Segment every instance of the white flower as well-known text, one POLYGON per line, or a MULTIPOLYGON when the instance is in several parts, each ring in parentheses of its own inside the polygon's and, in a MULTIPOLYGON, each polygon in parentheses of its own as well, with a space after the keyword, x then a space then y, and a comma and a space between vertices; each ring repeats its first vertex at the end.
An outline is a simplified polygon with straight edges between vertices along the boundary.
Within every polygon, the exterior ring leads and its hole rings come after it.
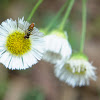
POLYGON ((14 70, 15 69, 19 70, 20 69, 25 69, 30 67, 38 62, 42 57, 44 50, 44 41, 42 37, 44 35, 35 27, 34 27, 29 38, 28 39, 24 38, 25 34, 25 32, 28 28, 31 25, 26 21, 24 21, 24 17, 21 19, 18 18, 18 22, 15 20, 14 22, 12 19, 8 19, 5 21, 1 23, 0 28, 0 62, 4 64, 6 67, 7 68, 14 70))
POLYGON ((55 73, 56 77, 57 77, 61 80, 67 83, 73 87, 78 86, 82 86, 89 85, 89 80, 90 78, 94 80, 96 80, 95 70, 96 68, 89 63, 87 57, 82 54, 77 54, 73 55, 67 62, 61 64, 57 64, 55 67, 55 73))
POLYGON ((51 32, 51 34, 44 37, 44 38, 46 42, 45 46, 46 44, 46 50, 44 51, 46 51, 43 57, 43 59, 54 64, 55 64, 61 60, 67 58, 69 58, 72 52, 71 46, 70 45, 64 33, 65 32, 59 32, 61 31, 53 30, 55 31, 51 32))

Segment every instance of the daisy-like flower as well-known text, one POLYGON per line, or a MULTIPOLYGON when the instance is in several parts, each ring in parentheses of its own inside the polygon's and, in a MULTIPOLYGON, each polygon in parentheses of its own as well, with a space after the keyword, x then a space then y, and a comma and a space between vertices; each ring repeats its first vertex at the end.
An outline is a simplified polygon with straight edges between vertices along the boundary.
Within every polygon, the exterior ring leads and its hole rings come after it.
POLYGON ((46 42, 45 46, 46 44, 46 50, 44 51, 46 51, 43 57, 44 60, 53 63, 51 64, 55 64, 63 59, 68 58, 69 58, 72 52, 71 46, 70 45, 67 39, 67 38, 66 34, 67 36, 66 32, 55 30, 53 30, 50 34, 44 37, 44 38, 46 42))
POLYGON ((21 19, 18 18, 18 22, 15 20, 14 22, 12 19, 8 19, 5 21, 1 23, 0 28, 0 62, 4 64, 6 67, 7 68, 14 70, 15 69, 19 70, 21 69, 25 69, 30 67, 38 62, 42 57, 44 50, 44 39, 42 38, 43 34, 35 27, 33 29, 30 36, 28 37, 30 38, 25 38, 25 31, 29 28, 30 24, 26 21, 24 21, 24 17, 21 19))
POLYGON ((89 85, 89 79, 91 79, 96 80, 95 69, 97 69, 93 66, 92 65, 92 64, 88 62, 88 58, 83 54, 77 53, 78 54, 73 54, 71 58, 66 62, 62 64, 57 64, 55 67, 55 73, 56 77, 57 77, 61 80, 67 83, 73 87, 78 86, 82 86, 89 85))

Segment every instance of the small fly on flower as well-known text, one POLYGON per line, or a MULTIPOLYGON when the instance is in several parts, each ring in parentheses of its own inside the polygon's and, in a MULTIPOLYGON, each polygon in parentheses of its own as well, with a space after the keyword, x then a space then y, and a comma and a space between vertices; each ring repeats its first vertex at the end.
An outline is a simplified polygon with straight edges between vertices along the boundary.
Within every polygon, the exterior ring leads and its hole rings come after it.
POLYGON ((32 23, 25 32, 25 34, 24 38, 27 39, 28 39, 31 34, 31 33, 33 30, 35 24, 33 23, 32 23))

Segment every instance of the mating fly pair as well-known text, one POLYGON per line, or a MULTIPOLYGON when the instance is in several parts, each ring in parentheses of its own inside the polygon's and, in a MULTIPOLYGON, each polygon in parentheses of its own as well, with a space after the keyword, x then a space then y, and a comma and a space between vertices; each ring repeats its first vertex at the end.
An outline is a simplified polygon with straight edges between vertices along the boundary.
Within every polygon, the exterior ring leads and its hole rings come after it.
POLYGON ((33 35, 31 33, 33 30, 35 24, 33 23, 32 23, 25 32, 25 34, 24 38, 27 39, 28 39, 30 35, 33 35))

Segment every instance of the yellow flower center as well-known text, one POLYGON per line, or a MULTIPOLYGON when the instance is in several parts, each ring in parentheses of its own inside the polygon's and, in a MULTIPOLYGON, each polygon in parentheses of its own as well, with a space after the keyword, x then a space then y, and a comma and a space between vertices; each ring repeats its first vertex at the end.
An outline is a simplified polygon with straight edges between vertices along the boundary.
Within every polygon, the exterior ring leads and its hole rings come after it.
POLYGON ((11 35, 10 33, 8 37, 7 38, 6 43, 6 47, 9 52, 14 55, 19 56, 20 56, 28 52, 31 48, 31 41, 29 37, 29 39, 25 39, 25 37, 24 39, 25 33, 22 33, 18 31, 13 32, 11 35))
POLYGON ((78 65, 76 69, 75 67, 75 72, 73 72, 73 71, 69 64, 68 63, 65 67, 67 70, 76 75, 84 75, 86 72, 86 67, 85 69, 83 65, 81 65, 80 72, 78 70, 78 65))

